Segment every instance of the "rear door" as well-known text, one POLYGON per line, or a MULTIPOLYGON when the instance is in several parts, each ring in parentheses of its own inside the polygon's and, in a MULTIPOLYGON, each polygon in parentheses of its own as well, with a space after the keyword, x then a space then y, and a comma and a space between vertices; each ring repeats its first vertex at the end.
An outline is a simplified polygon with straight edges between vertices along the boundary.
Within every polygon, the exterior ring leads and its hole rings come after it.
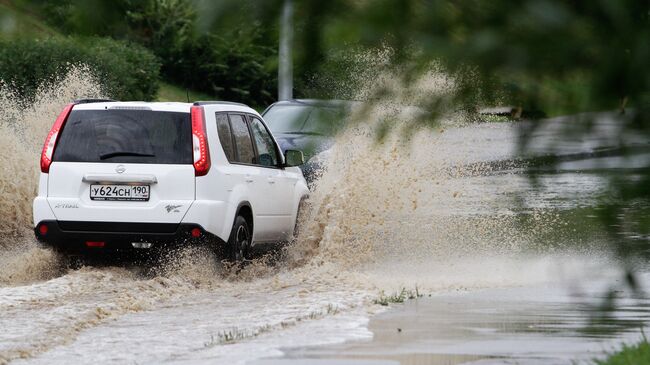
POLYGON ((246 188, 254 216, 254 221, 253 240, 256 242, 272 240, 271 235, 273 231, 273 223, 271 218, 268 214, 268 207, 266 206, 267 196, 271 193, 259 167, 256 163, 256 156, 254 143, 251 135, 246 116, 244 114, 230 113, 229 118, 235 143, 235 152, 234 161, 231 163, 233 174, 246 188))
POLYGON ((189 112, 154 111, 147 108, 108 108, 97 110, 81 109, 72 111, 64 127, 54 152, 48 183, 48 201, 57 219, 63 221, 151 222, 156 223, 179 223, 195 198, 195 174, 193 165, 191 124, 189 112))
POLYGON ((293 197, 294 186, 296 181, 291 179, 281 165, 282 160, 275 142, 263 123, 256 117, 250 116, 250 124, 257 155, 256 162, 260 167, 261 179, 267 193, 260 197, 262 203, 263 211, 261 212, 269 222, 271 229, 269 233, 269 239, 275 241, 285 239, 293 228, 292 219, 292 214, 294 198, 293 197))

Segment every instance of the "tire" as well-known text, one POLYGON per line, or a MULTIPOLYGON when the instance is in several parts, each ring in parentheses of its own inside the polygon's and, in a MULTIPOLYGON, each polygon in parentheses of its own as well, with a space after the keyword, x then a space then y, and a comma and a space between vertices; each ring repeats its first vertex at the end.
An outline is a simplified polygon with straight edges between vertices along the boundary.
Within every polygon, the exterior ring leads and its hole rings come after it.
POLYGON ((227 243, 226 242, 225 259, 232 262, 241 262, 250 258, 250 253, 252 233, 246 220, 244 217, 238 215, 235 219, 232 230, 227 243))

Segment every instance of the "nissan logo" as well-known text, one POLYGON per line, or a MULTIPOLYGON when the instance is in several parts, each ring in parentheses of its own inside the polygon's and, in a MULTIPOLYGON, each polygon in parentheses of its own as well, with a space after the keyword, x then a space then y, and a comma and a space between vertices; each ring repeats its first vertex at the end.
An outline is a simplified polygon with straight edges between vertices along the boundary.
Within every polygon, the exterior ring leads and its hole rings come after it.
POLYGON ((121 174, 125 172, 126 170, 125 166, 123 165, 118 165, 115 170, 117 173, 121 174))

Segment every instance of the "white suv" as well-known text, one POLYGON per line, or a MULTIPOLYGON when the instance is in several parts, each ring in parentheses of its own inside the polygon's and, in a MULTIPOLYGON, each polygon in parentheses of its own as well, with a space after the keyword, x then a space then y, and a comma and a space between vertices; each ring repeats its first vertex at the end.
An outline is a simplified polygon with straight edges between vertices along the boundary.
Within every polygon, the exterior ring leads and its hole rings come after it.
POLYGON ((291 150, 282 155, 276 142, 258 113, 246 105, 227 102, 164 103, 131 102, 85 99, 67 105, 57 119, 46 139, 41 158, 40 187, 33 204, 35 233, 38 240, 68 254, 129 252, 196 242, 215 241, 223 245, 227 258, 237 260, 245 258, 255 246, 286 241, 292 237, 300 204, 309 192, 301 171, 296 166, 303 163, 302 152, 291 150))

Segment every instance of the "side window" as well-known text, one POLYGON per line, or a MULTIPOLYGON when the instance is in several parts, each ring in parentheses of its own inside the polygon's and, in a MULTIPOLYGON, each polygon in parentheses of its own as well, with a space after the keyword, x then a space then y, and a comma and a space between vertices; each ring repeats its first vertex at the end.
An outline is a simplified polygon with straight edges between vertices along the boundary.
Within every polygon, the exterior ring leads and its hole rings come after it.
POLYGON ((237 157, 236 161, 242 163, 251 164, 255 164, 255 155, 249 130, 246 121, 242 115, 234 114, 229 115, 237 153, 237 157))
POLYGON ((222 147, 229 162, 235 161, 234 149, 232 135, 230 125, 227 114, 223 113, 216 113, 216 120, 219 139, 222 147))
POLYGON ((251 127, 259 155, 257 160, 259 165, 266 166, 278 166, 278 158, 275 144, 271 136, 263 124, 259 119, 252 117, 251 120, 251 127))

